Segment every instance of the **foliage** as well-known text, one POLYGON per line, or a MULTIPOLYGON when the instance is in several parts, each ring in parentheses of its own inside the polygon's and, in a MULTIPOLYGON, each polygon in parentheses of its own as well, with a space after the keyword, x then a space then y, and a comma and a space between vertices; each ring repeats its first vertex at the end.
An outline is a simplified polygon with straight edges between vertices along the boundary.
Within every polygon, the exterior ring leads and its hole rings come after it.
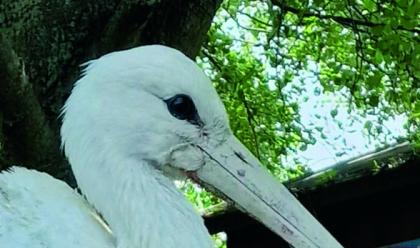
MULTIPOLYGON (((241 141, 253 152, 274 175, 284 181, 311 172, 302 161, 295 161, 293 168, 282 163, 281 157, 300 150, 327 138, 323 126, 306 126, 301 123, 299 98, 308 99, 313 95, 328 94, 342 95, 340 104, 347 109, 347 116, 365 122, 363 131, 371 139, 381 139, 382 143, 390 142, 385 137, 393 132, 384 128, 384 122, 397 115, 405 116, 405 126, 408 136, 401 139, 409 139, 420 149, 420 135, 418 129, 420 122, 420 58, 419 33, 420 2, 412 0, 383 1, 379 0, 355 0, 339 1, 317 0, 312 1, 280 0, 263 1, 237 0, 226 0, 223 4, 215 18, 198 61, 213 81, 228 111, 232 128, 241 141), (309 73, 314 76, 319 86, 309 93, 307 82, 301 75, 309 73), (374 115, 376 119, 365 119, 366 115, 374 115)), ((342 115, 338 107, 323 115, 333 119, 338 128, 343 129, 342 115)), ((339 151, 334 155, 341 156, 347 151, 339 151)), ((323 118, 322 113, 316 113, 316 118, 323 118)))
MULTIPOLYGON (((200 62, 213 80, 228 110, 232 127, 236 134, 267 167, 275 175, 284 180, 302 175, 308 170, 297 161, 298 167, 288 168, 286 175, 279 165, 279 156, 287 154, 298 149, 305 150, 307 146, 317 142, 313 132, 319 132, 324 139, 322 126, 313 127, 303 126, 300 122, 299 105, 294 95, 305 95, 310 98, 311 92, 307 92, 305 82, 300 84, 292 83, 297 79, 301 80, 302 71, 309 71, 315 75, 321 87, 314 90, 313 95, 328 92, 345 95, 347 112, 364 115, 371 114, 378 116, 377 121, 366 120, 364 127, 368 135, 375 138, 384 132, 382 122, 397 114, 408 116, 406 126, 410 138, 419 144, 420 94, 419 83, 420 47, 418 46, 420 30, 418 22, 420 5, 417 1, 402 0, 393 2, 368 0, 362 1, 288 1, 274 0, 266 2, 229 0, 224 2, 209 32, 207 42, 203 48, 200 62), (235 22, 236 28, 229 27, 228 22, 235 22)), ((339 119, 338 109, 333 109, 329 114, 332 118, 339 119)), ((338 119, 336 124, 343 128, 338 119)))
POLYGON ((202 188, 195 184, 189 181, 179 181, 181 182, 177 182, 177 187, 184 192, 187 197, 189 201, 194 203, 195 207, 200 214, 211 214, 211 210, 209 213, 209 209, 210 209, 220 203, 221 203, 221 200, 213 195, 209 193, 202 188))

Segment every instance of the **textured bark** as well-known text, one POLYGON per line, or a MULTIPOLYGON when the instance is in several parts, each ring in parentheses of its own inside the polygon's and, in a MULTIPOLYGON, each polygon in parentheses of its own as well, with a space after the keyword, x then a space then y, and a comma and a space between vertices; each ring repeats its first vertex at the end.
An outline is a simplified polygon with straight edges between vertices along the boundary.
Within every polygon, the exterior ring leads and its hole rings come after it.
POLYGON ((34 164, 43 164, 45 156, 50 158, 48 159, 59 160, 55 150, 58 145, 55 141, 52 130, 48 126, 45 115, 41 107, 34 94, 32 86, 29 82, 24 65, 12 48, 10 43, 2 34, 0 37, 1 48, 0 46, 0 104, 4 118, 2 127, 3 160, 7 161, 21 154, 22 160, 18 162, 34 162, 34 164), (16 137, 16 140, 6 140, 10 136, 16 137))
POLYGON ((59 148, 59 115, 61 107, 79 74, 79 64, 113 50, 128 48, 144 44, 164 44, 179 49, 192 58, 196 56, 209 28, 213 17, 222 0, 90 0, 75 0, 71 1, 53 0, 1 0, 0 5, 0 31, 2 37, 0 41, 0 105, 0 169, 17 164, 46 171, 54 176, 71 181, 71 174, 59 148))

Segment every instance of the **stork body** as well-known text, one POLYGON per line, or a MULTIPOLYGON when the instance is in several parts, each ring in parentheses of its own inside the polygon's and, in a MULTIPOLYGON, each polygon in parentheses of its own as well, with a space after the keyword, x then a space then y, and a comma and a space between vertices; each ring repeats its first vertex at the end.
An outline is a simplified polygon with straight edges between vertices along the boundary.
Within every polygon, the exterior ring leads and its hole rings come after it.
POLYGON ((4 172, 0 177, 0 247, 16 248, 35 247, 33 248, 50 247, 59 247, 68 248, 72 247, 115 248, 115 242, 112 235, 95 211, 83 198, 66 184, 44 173, 34 171, 19 167, 15 167, 8 172, 4 172))
POLYGON ((47 247, 56 248, 75 248, 80 247, 99 248, 162 247, 212 247, 211 240, 202 220, 180 192, 171 183, 165 186, 160 183, 144 182, 153 187, 153 195, 149 195, 140 189, 137 193, 143 197, 143 201, 132 201, 129 195, 121 196, 126 199, 115 199, 110 194, 109 205, 116 204, 126 213, 115 217, 114 221, 121 224, 117 226, 112 226, 114 233, 102 219, 91 205, 85 199, 63 182, 43 173, 18 167, 14 167, 11 171, 0 175, 0 239, 0 247, 15 248, 43 248, 47 247), (134 212, 130 214, 129 209, 133 209, 134 212))
POLYGON ((62 142, 83 197, 65 184, 43 173, 16 167, 0 175, 0 246, 9 248, 38 247, 164 248, 181 247, 202 248, 213 247, 211 239, 200 217, 173 183, 174 179, 189 176, 212 191, 217 191, 265 224, 296 247, 341 247, 334 239, 283 186, 261 169, 258 162, 232 134, 224 108, 209 80, 192 61, 176 50, 161 46, 146 46, 106 55, 88 64, 81 78, 76 84, 63 109, 62 142))

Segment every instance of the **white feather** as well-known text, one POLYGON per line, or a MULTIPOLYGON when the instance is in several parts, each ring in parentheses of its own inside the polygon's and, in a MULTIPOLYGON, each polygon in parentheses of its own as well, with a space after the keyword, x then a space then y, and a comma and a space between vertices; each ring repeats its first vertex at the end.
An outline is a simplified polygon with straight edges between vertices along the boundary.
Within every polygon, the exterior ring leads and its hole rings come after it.
POLYGON ((76 192, 63 182, 43 173, 19 167, 13 167, 10 171, 0 174, 0 247, 11 248, 23 248, 60 247, 64 248, 83 247, 101 248, 116 247, 110 230, 88 203, 76 192))
POLYGON ((232 135, 224 107, 210 81, 195 63, 176 50, 161 46, 146 46, 109 54, 88 63, 64 107, 61 134, 64 148, 79 186, 87 201, 64 183, 42 173, 19 168, 0 174, 0 247, 15 248, 31 247, 66 248, 74 247, 99 248, 209 248, 213 246, 208 232, 201 218, 174 184, 173 179, 180 175, 195 174, 195 179, 212 189, 216 188, 222 193, 296 247, 342 247, 322 226, 277 180, 271 178, 259 165, 258 160, 232 135), (174 108, 167 99, 180 99, 185 103, 187 98, 180 98, 180 94, 190 96, 197 110, 188 106, 181 106, 178 114, 173 115, 174 108), (195 119, 179 118, 179 114, 191 110, 195 119))
POLYGON ((190 248, 214 246, 201 218, 174 184, 171 177, 163 174, 164 168, 173 162, 171 152, 187 139, 194 139, 201 136, 197 128, 173 117, 169 113, 163 99, 179 93, 189 94, 194 100, 204 120, 210 124, 223 122, 228 126, 224 108, 210 82, 192 61, 176 50, 161 46, 147 46, 109 54, 88 63, 65 105, 63 112, 63 125, 61 131, 64 148, 79 186, 89 203, 65 184, 43 173, 16 168, 0 175, 0 247, 14 248, 27 247, 49 247, 53 248, 72 247, 164 248, 177 247, 190 248), (108 232, 101 223, 94 209, 98 210, 112 231, 108 232))

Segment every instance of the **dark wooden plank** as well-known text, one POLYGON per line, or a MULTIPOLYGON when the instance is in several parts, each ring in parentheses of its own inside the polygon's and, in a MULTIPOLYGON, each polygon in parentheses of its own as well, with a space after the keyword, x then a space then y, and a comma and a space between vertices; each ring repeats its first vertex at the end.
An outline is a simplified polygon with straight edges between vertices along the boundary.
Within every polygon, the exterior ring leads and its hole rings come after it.
MULTIPOLYGON (((302 202, 337 239, 346 247, 377 247, 415 239, 420 237, 420 158, 412 158, 400 167, 377 174, 314 190, 300 193, 298 197, 302 202)), ((206 224, 212 233, 224 231, 228 234, 228 248, 267 247, 288 247, 288 245, 277 236, 249 217, 237 211, 231 211, 221 215, 205 218, 206 224)))

